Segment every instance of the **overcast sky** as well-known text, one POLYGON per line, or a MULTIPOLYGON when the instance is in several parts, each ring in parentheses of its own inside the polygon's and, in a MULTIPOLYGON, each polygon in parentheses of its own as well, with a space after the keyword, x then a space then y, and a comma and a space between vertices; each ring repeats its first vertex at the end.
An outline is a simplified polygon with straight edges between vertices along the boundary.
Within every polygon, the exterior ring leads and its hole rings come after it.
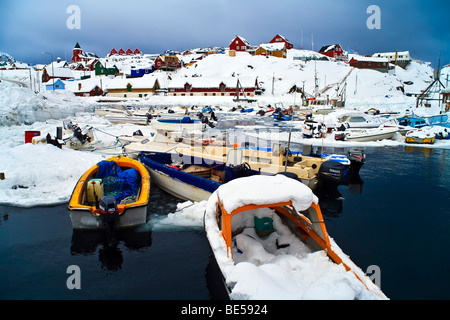
POLYGON ((450 64, 450 33, 449 22, 450 0, 419 1, 415 0, 260 0, 110 0, 0 0, 0 51, 8 53, 20 61, 33 64, 48 62, 49 56, 40 52, 47 51, 64 59, 71 60, 73 46, 78 42, 84 50, 105 58, 112 48, 139 49, 144 53, 161 53, 168 49, 182 51, 191 48, 218 46, 227 47, 236 34, 242 36, 253 45, 268 42, 278 33, 290 40, 296 48, 312 49, 312 39, 316 52, 324 45, 339 43, 346 50, 352 50, 365 55, 377 52, 410 50, 412 58, 432 62, 436 68, 440 51, 441 65, 450 64), (368 29, 367 22, 373 15, 366 10, 371 4, 380 7, 380 29, 368 29), (66 11, 71 4, 80 8, 80 29, 68 29, 67 20, 74 22, 72 14, 66 11))

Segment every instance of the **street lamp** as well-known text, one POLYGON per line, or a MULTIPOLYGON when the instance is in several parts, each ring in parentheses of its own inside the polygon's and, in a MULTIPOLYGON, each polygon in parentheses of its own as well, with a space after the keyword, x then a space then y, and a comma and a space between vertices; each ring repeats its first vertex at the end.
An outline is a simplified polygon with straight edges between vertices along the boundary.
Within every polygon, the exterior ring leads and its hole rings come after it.
POLYGON ((54 72, 53 57, 52 53, 48 52, 42 52, 42 54, 49 54, 51 57, 52 74, 53 82, 53 92, 55 89, 55 83, 54 72))

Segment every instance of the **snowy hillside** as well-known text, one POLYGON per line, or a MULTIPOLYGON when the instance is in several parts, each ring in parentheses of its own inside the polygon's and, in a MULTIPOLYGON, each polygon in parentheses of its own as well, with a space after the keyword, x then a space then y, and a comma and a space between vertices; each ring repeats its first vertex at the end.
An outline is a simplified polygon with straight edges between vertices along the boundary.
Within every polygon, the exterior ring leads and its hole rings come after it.
MULTIPOLYGON (((0 70, 0 79, 12 81, 1 83, 0 98, 0 112, 3 117, 0 124, 31 122, 38 118, 42 120, 42 109, 46 109, 57 116, 54 109, 61 109, 61 115, 82 110, 97 103, 98 97, 87 98, 74 96, 71 92, 80 86, 84 88, 100 84, 104 90, 110 85, 126 87, 126 83, 132 81, 135 88, 153 86, 156 78, 162 87, 184 86, 185 82, 205 86, 217 86, 221 81, 235 87, 238 79, 243 84, 255 85, 255 80, 265 90, 262 95, 256 97, 256 105, 274 104, 280 102, 285 106, 301 104, 300 93, 288 93, 292 87, 304 88, 306 93, 313 94, 317 77, 317 90, 325 97, 334 98, 338 88, 346 88, 346 107, 365 111, 373 107, 383 111, 399 111, 415 106, 415 98, 406 96, 405 93, 416 94, 427 88, 433 80, 433 70, 428 64, 412 61, 406 70, 396 67, 388 73, 383 73, 373 70, 354 68, 343 62, 315 60, 303 61, 293 57, 310 57, 320 55, 315 51, 290 49, 286 58, 258 56, 237 52, 235 57, 230 56, 226 50, 224 54, 205 55, 202 59, 188 66, 172 72, 158 70, 141 78, 128 78, 124 75, 115 77, 107 76, 96 76, 92 71, 90 79, 80 80, 78 75, 73 81, 65 81, 67 90, 58 92, 48 92, 39 80, 42 74, 34 70, 0 70), (24 87, 31 87, 37 94, 24 87)), ((155 96, 138 99, 130 99, 130 103, 140 105, 219 105, 225 107, 235 106, 232 97, 183 97, 155 96)), ((148 66, 149 58, 144 56, 140 59, 124 59, 114 62, 119 64, 122 71, 128 70, 132 67, 148 66)), ((200 57, 199 53, 178 56, 186 63, 200 57)), ((109 57, 109 65, 113 62, 109 57)))

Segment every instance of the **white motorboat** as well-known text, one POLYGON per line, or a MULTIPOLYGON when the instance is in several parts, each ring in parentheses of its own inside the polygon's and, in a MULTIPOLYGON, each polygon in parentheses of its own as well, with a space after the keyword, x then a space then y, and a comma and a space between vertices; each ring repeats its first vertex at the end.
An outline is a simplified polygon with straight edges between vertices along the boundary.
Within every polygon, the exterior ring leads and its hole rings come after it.
MULTIPOLYGON (((343 134, 343 140, 346 141, 353 141, 362 142, 377 141, 381 140, 390 139, 399 131, 398 128, 378 127, 379 128, 355 129, 347 129, 344 131, 338 133, 343 134)), ((336 138, 336 132, 335 134, 335 140, 336 138)))

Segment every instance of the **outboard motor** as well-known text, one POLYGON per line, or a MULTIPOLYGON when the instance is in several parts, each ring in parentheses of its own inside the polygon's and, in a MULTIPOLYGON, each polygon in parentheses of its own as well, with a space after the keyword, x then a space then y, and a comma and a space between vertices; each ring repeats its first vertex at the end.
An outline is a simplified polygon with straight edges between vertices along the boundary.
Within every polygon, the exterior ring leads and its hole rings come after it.
POLYGON ((346 167, 342 164, 336 161, 324 161, 320 167, 318 174, 320 179, 325 183, 330 183, 338 185, 344 183, 346 179, 346 167))
POLYGON ((360 169, 363 165, 365 162, 365 158, 366 156, 363 150, 353 149, 349 151, 348 152, 348 158, 351 162, 350 169, 354 174, 358 174, 360 169))
POLYGON ((115 224, 118 220, 119 219, 119 215, 116 198, 112 196, 104 196, 100 199, 99 206, 99 211, 101 219, 108 225, 111 226, 115 224))

